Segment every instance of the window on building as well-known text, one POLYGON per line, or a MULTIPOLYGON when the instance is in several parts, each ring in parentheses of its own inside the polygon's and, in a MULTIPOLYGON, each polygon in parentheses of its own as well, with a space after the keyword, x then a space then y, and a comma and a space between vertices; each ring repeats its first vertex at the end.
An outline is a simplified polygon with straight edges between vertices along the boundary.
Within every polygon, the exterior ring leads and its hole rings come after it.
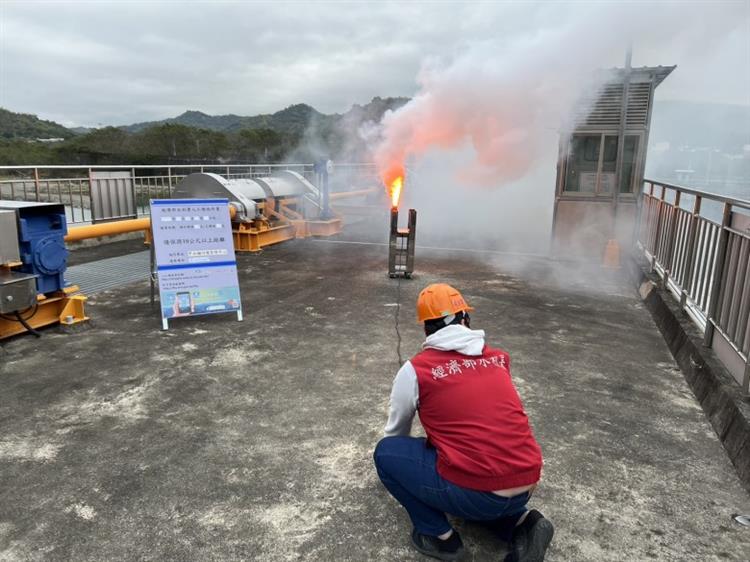
POLYGON ((571 137, 566 177, 565 190, 571 192, 595 193, 596 181, 600 152, 601 135, 575 135, 571 137))
POLYGON ((639 136, 635 135, 626 135, 624 143, 622 172, 619 190, 620 193, 631 193, 635 191, 634 185, 635 169, 637 157, 639 136))
MULTIPOLYGON (((569 145, 564 191, 582 194, 609 196, 615 191, 617 167, 618 135, 614 133, 602 134, 576 134, 571 137, 569 145)), ((618 193, 632 193, 638 152, 639 135, 626 135, 624 145, 622 174, 618 193)))
POLYGON ((614 190, 616 174, 616 170, 618 143, 618 137, 615 135, 604 135, 604 148, 601 166, 599 176, 599 186, 598 193, 607 194, 611 194, 614 190))

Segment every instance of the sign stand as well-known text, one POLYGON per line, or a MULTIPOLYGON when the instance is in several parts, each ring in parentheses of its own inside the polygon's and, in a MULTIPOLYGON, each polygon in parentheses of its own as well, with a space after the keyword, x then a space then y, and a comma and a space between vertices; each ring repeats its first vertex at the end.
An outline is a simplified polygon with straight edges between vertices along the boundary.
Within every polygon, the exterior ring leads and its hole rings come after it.
POLYGON ((155 256, 154 243, 153 229, 152 227, 151 236, 151 242, 149 250, 150 252, 150 301, 152 308, 155 303, 155 285, 157 278, 157 273, 155 256))
POLYGON ((170 319, 216 313, 236 312, 238 322, 243 319, 228 199, 168 199, 164 200, 151 200, 152 246, 152 304, 155 296, 155 282, 158 278, 160 308, 163 330, 168 330, 170 319))

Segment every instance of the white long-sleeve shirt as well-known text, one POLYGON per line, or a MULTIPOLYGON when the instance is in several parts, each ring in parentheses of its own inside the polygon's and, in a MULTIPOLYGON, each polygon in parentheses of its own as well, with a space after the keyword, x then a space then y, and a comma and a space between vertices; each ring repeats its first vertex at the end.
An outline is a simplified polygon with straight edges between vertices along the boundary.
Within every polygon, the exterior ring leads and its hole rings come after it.
MULTIPOLYGON (((419 390, 416 372, 410 361, 406 361, 396 375, 393 384, 391 394, 388 421, 384 431, 386 436, 404 436, 410 434, 414 416, 419 406, 419 390)), ((427 337, 422 348, 432 348, 445 351, 456 351, 465 355, 474 356, 480 356, 485 345, 485 332, 481 330, 472 330, 462 325, 454 324, 444 328, 427 337)))

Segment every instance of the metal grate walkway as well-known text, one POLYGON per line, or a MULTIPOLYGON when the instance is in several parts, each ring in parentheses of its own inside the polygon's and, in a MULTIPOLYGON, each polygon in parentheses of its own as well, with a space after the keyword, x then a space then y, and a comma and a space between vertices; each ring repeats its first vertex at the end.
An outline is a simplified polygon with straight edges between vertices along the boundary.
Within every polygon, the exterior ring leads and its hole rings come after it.
POLYGON ((66 270, 65 277, 66 281, 78 286, 83 294, 89 295, 99 292, 115 288, 132 283, 148 280, 150 267, 149 250, 95 261, 70 267, 66 270))

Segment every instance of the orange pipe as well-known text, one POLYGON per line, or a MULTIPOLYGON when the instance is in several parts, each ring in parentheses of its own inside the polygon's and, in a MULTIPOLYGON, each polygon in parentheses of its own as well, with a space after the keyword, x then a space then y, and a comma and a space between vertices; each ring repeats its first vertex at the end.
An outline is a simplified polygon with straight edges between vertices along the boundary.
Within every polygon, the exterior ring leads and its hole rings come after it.
POLYGON ((338 192, 330 193, 329 196, 330 200, 334 200, 367 195, 382 191, 378 188, 368 189, 344 192, 338 192))
MULTIPOLYGON (((86 239, 95 238, 105 236, 111 236, 125 233, 150 230, 151 226, 151 222, 150 218, 139 218, 88 225, 71 227, 65 237, 65 242, 74 242, 86 239)), ((230 205, 230 217, 234 218, 237 209, 230 205)))
POLYGON ((68 230, 68 234, 64 237, 66 242, 74 242, 86 239, 104 236, 111 236, 125 233, 149 230, 151 225, 150 218, 141 218, 139 219, 133 219, 108 222, 104 223, 72 227, 68 230))

